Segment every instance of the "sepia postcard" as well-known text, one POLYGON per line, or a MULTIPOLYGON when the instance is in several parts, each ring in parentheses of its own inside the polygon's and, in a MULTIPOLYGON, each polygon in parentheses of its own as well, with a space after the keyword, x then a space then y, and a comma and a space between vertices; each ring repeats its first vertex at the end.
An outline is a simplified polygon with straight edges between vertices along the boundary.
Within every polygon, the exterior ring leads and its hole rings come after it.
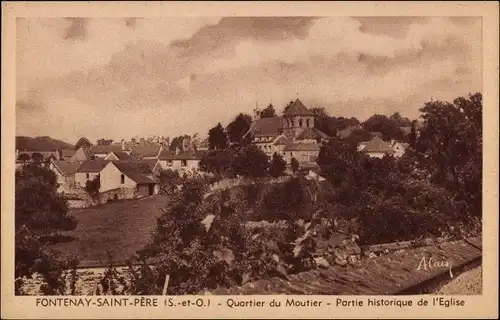
POLYGON ((2 319, 293 318, 498 318, 498 222, 499 6, 497 2, 179 2, 89 2, 2 2, 2 97, 1 300, 2 319))

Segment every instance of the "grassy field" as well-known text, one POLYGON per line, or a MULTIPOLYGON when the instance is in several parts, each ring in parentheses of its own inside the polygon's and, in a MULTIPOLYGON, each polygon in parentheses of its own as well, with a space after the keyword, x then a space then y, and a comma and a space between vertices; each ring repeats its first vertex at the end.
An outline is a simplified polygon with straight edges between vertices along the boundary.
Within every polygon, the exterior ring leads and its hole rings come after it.
POLYGON ((161 209, 165 208, 168 200, 164 197, 155 196, 139 200, 131 200, 100 205, 96 207, 81 209, 71 209, 70 213, 78 220, 78 227, 73 231, 64 233, 64 235, 72 237, 72 241, 61 243, 51 246, 51 248, 60 251, 65 255, 78 257, 83 265, 98 263, 107 263, 108 259, 107 250, 111 253, 114 261, 121 262, 133 255, 147 243, 156 224, 156 218, 162 213, 161 209))

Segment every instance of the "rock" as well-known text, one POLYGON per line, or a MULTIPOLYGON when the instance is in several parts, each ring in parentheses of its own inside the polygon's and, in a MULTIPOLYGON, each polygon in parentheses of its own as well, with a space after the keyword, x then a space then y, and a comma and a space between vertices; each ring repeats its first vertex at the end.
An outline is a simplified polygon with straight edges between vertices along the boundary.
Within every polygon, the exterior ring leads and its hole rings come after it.
POLYGON ((343 266, 346 266, 347 265, 347 261, 346 260, 342 260, 338 258, 335 259, 335 264, 343 266))
POLYGON ((329 264, 327 260, 323 257, 317 257, 316 256, 315 261, 318 267, 326 268, 329 267, 329 264))

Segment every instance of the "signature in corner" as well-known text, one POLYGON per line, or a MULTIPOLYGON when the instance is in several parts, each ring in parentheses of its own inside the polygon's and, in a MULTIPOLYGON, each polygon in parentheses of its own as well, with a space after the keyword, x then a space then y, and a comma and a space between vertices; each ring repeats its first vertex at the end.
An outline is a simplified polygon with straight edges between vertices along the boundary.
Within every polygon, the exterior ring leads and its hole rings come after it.
POLYGON ((416 270, 418 271, 423 270, 427 271, 428 270, 441 268, 440 269, 446 268, 449 269, 450 277, 453 278, 452 268, 452 264, 450 261, 446 260, 435 260, 431 257, 425 258, 427 257, 423 256, 418 265, 416 270))

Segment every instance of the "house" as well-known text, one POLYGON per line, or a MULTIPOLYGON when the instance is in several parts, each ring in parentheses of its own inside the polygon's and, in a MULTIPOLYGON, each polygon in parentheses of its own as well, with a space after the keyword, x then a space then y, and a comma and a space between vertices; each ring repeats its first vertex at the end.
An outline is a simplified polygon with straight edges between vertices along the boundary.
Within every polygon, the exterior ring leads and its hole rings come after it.
POLYGON ((92 148, 90 150, 97 159, 105 159, 108 155, 114 151, 119 152, 117 151, 121 151, 121 149, 116 147, 112 145, 94 145, 96 146, 92 146, 92 148))
POLYGON ((322 143, 330 139, 330 137, 315 127, 315 114, 311 111, 297 98, 290 106, 286 108, 282 116, 260 118, 257 111, 250 129, 247 134, 251 135, 254 143, 270 157, 276 152, 284 156, 285 160, 289 163, 294 156, 299 162, 305 165, 309 162, 313 161, 317 158, 322 143))
POLYGON ((59 154, 59 159, 57 160, 69 160, 73 157, 76 152, 76 150, 72 149, 60 149, 62 150, 58 150, 59 154))
POLYGON ((175 151, 169 150, 163 150, 160 155, 158 163, 161 169, 165 170, 170 169, 176 171, 181 171, 185 172, 190 171, 197 171, 199 168, 199 164, 205 153, 204 151, 194 150, 193 149, 187 150, 180 150, 178 147, 175 151))
POLYGON ((122 160, 122 161, 131 159, 131 156, 127 153, 123 151, 111 151, 105 158, 104 156, 104 160, 122 160))
POLYGON ((82 162, 78 168, 75 174, 75 180, 76 184, 82 187, 85 187, 88 180, 92 180, 97 177, 99 177, 101 170, 111 161, 100 159, 94 160, 87 160, 82 162))
POLYGON ((76 185, 75 175, 77 171, 81 164, 81 162, 73 162, 61 160, 54 160, 50 162, 49 167, 55 174, 57 178, 57 182, 59 185, 58 191, 67 191, 73 189, 76 185))
POLYGON ((196 150, 201 151, 207 151, 209 149, 209 145, 208 138, 204 138, 197 146, 196 144, 196 150))
POLYGON ((73 162, 80 162, 94 159, 95 157, 91 150, 88 148, 84 147, 80 147, 70 158, 68 161, 73 162))
POLYGON ((100 172, 100 185, 99 192, 102 193, 113 190, 120 189, 128 189, 133 192, 124 193, 120 193, 121 197, 115 197, 118 198, 127 198, 127 199, 154 195, 156 182, 148 176, 151 172, 148 167, 141 166, 141 164, 137 162, 121 161, 109 161, 100 172))
POLYGON ((382 158, 386 155, 394 155, 396 152, 392 147, 390 143, 383 140, 378 136, 374 136, 370 141, 362 142, 358 145, 358 151, 365 153, 370 157, 382 158))
POLYGON ((166 144, 168 144, 168 140, 161 140, 161 142, 157 142, 145 140, 137 141, 127 141, 123 140, 120 142, 105 146, 96 146, 100 152, 100 156, 104 159, 112 152, 116 154, 118 152, 123 152, 130 156, 130 159, 138 160, 141 159, 157 159, 162 150, 164 149, 166 144))
POLYGON ((392 140, 390 143, 391 146, 394 150, 395 151, 394 156, 399 158, 403 156, 409 146, 409 143, 400 142, 398 141, 392 140))

